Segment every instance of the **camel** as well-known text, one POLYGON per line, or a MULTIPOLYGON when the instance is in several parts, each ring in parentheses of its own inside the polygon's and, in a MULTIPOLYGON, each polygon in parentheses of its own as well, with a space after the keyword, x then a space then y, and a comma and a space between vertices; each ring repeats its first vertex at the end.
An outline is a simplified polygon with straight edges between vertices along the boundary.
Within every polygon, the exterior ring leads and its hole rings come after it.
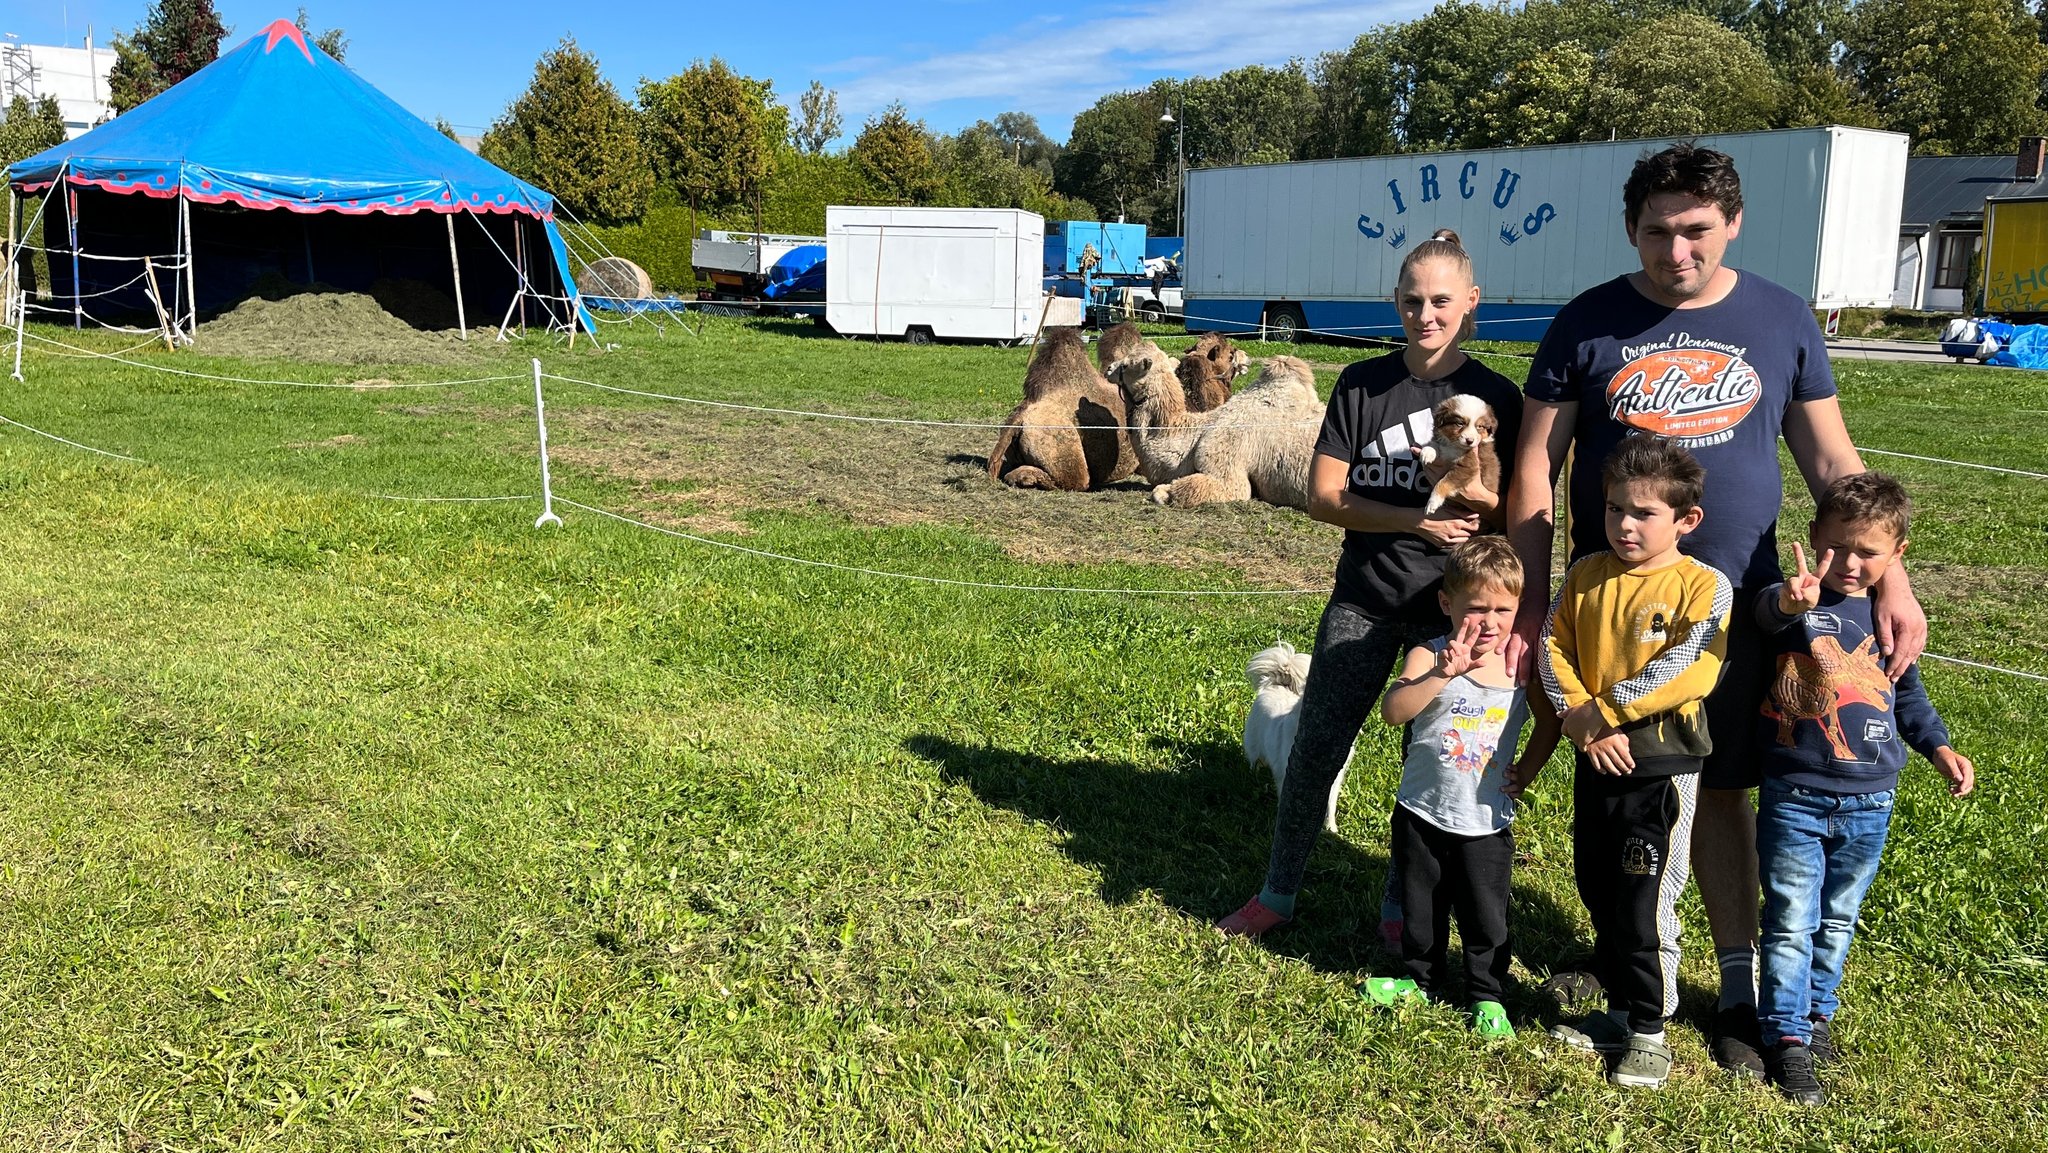
POLYGON ((1204 333, 1191 350, 1182 357, 1176 371, 1183 386, 1188 412, 1205 412, 1217 408, 1230 398, 1233 380, 1246 374, 1249 369, 1248 356, 1219 333, 1204 333))
POLYGON ((1113 365, 1111 375, 1128 396, 1132 439, 1142 474, 1154 486, 1153 500, 1175 507, 1195 507, 1205 503, 1259 499, 1278 505, 1305 510, 1308 502, 1308 470, 1325 406, 1315 392, 1313 373, 1300 359, 1282 356, 1267 360, 1258 379, 1232 396, 1221 407, 1202 413, 1188 413, 1183 389, 1159 347, 1146 340, 1113 365))
POLYGON ((1084 491, 1100 488, 1129 476, 1136 469, 1136 453, 1121 427, 1127 422, 1124 397, 1089 362, 1079 329, 1068 327, 1047 328, 1025 375, 1023 400, 1009 415, 987 462, 990 477, 1015 487, 1084 491))
POLYGON ((1775 687, 1763 711, 1778 721, 1777 744, 1787 747, 1794 746, 1794 724, 1801 719, 1816 720, 1837 758, 1852 759, 1855 754, 1846 741, 1839 714, 1841 704, 1861 701, 1882 708, 1888 704, 1893 688, 1875 656, 1874 639, 1867 636, 1854 650, 1844 651, 1835 636, 1821 635, 1813 639, 1811 656, 1792 652, 1780 656, 1775 687))
POLYGON ((1125 321, 1103 332, 1097 340, 1097 364, 1106 378, 1109 374, 1111 365, 1123 359, 1145 339, 1135 323, 1130 321, 1125 321))

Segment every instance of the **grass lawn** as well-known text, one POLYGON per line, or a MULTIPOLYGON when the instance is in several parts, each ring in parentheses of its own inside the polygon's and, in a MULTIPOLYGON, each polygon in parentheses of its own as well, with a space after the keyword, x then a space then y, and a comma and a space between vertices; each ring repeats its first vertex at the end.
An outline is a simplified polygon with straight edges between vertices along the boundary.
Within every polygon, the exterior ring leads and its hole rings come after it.
MULTIPOLYGON (((1018 397, 1022 350, 840 342, 800 324, 710 319, 698 336, 625 329, 608 355, 534 343, 481 353, 476 370, 291 365, 143 351, 137 358, 205 373, 334 385, 508 375, 446 389, 228 384, 37 352, 0 392, 0 415, 146 462, 122 463, 0 425, 0 1148, 11 1150, 1368 1149, 2039 1149, 2048 1141, 2047 684, 1927 661, 1929 687, 1980 772, 1977 796, 1954 802, 1916 759, 1849 969, 1833 1104, 1805 1112, 1713 1073, 1700 1034, 1715 983, 1702 915, 1690 895, 1679 1073, 1665 1092, 1624 1095, 1542 1034, 1550 1018, 1535 982, 1589 944, 1569 869, 1569 769, 1554 766, 1518 828, 1516 1043, 1484 1049, 1452 1009, 1376 1013, 1352 986, 1390 963, 1373 947, 1397 734, 1369 725, 1341 807, 1342 834, 1316 849, 1296 927, 1263 944, 1223 941, 1208 926, 1259 887, 1270 833, 1272 787, 1242 763, 1243 662, 1278 634, 1306 648, 1322 597, 986 591, 856 575, 713 548, 563 507, 564 527, 536 532, 537 502, 422 503, 378 498, 537 494, 529 355, 564 377, 771 407, 998 422, 1018 397)), ((547 398, 558 496, 771 553, 962 581, 1129 590, 1327 590, 1337 534, 1265 505, 1169 511, 1134 484, 1096 495, 1015 492, 985 477, 992 430, 836 422, 713 410, 551 382, 547 398)), ((2040 591, 2048 579, 2048 481, 1876 456, 1921 500, 1910 556, 1938 652, 2048 674, 2040 591)), ((1838 366, 1850 427, 1864 446, 2048 472, 2036 411, 2048 410, 2048 376, 1858 362, 1838 366)), ((1335 366, 1358 352, 1313 346, 1310 359, 1335 366)), ((106 350, 130 342, 37 329, 106 350)))

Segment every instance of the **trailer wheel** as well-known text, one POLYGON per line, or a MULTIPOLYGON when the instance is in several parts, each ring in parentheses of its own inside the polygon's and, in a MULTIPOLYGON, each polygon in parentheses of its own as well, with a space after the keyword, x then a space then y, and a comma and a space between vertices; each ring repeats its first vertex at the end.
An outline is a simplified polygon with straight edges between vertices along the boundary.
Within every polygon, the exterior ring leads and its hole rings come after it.
POLYGON ((1141 304, 1139 312, 1141 319, 1147 323, 1158 324, 1164 322, 1165 314, 1163 307, 1156 302, 1148 301, 1141 304))
POLYGON ((925 345, 933 343, 935 338, 931 328, 924 326, 913 326, 906 330, 905 338, 908 343, 914 345, 925 345))
POLYGON ((1298 341, 1306 330, 1305 320, 1299 307, 1289 304, 1268 306, 1266 325, 1271 340, 1292 344, 1298 341))

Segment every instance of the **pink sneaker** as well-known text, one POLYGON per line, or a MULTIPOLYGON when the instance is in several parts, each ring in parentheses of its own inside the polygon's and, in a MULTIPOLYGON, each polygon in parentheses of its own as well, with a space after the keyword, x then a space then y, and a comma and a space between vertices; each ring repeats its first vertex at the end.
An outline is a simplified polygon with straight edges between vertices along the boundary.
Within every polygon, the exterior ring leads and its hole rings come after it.
POLYGON ((1402 937, 1404 929, 1404 919, 1388 919, 1381 922, 1379 928, 1381 942, 1388 953, 1398 957, 1402 955, 1402 937))
POLYGON ((1235 937, 1257 938, 1273 928, 1289 923, 1292 919, 1273 911, 1254 897, 1234 913, 1218 921, 1215 927, 1226 936, 1235 937))

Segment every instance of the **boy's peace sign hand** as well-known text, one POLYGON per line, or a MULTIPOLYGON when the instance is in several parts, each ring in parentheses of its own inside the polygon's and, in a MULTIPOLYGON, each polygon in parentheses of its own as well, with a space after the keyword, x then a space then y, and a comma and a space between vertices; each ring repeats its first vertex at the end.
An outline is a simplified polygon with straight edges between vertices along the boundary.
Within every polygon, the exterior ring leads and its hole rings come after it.
POLYGON ((1472 649, 1479 635, 1479 622, 1468 619, 1462 623, 1456 634, 1451 637, 1438 655, 1437 670, 1447 678, 1454 678, 1471 670, 1478 663, 1472 649))
POLYGON ((1795 542, 1793 546, 1798 571, 1782 584, 1778 600, 1780 613, 1787 616, 1799 615, 1818 606, 1822 587, 1822 580, 1831 568, 1835 553, 1830 548, 1821 554, 1816 571, 1809 572, 1803 547, 1795 542))

